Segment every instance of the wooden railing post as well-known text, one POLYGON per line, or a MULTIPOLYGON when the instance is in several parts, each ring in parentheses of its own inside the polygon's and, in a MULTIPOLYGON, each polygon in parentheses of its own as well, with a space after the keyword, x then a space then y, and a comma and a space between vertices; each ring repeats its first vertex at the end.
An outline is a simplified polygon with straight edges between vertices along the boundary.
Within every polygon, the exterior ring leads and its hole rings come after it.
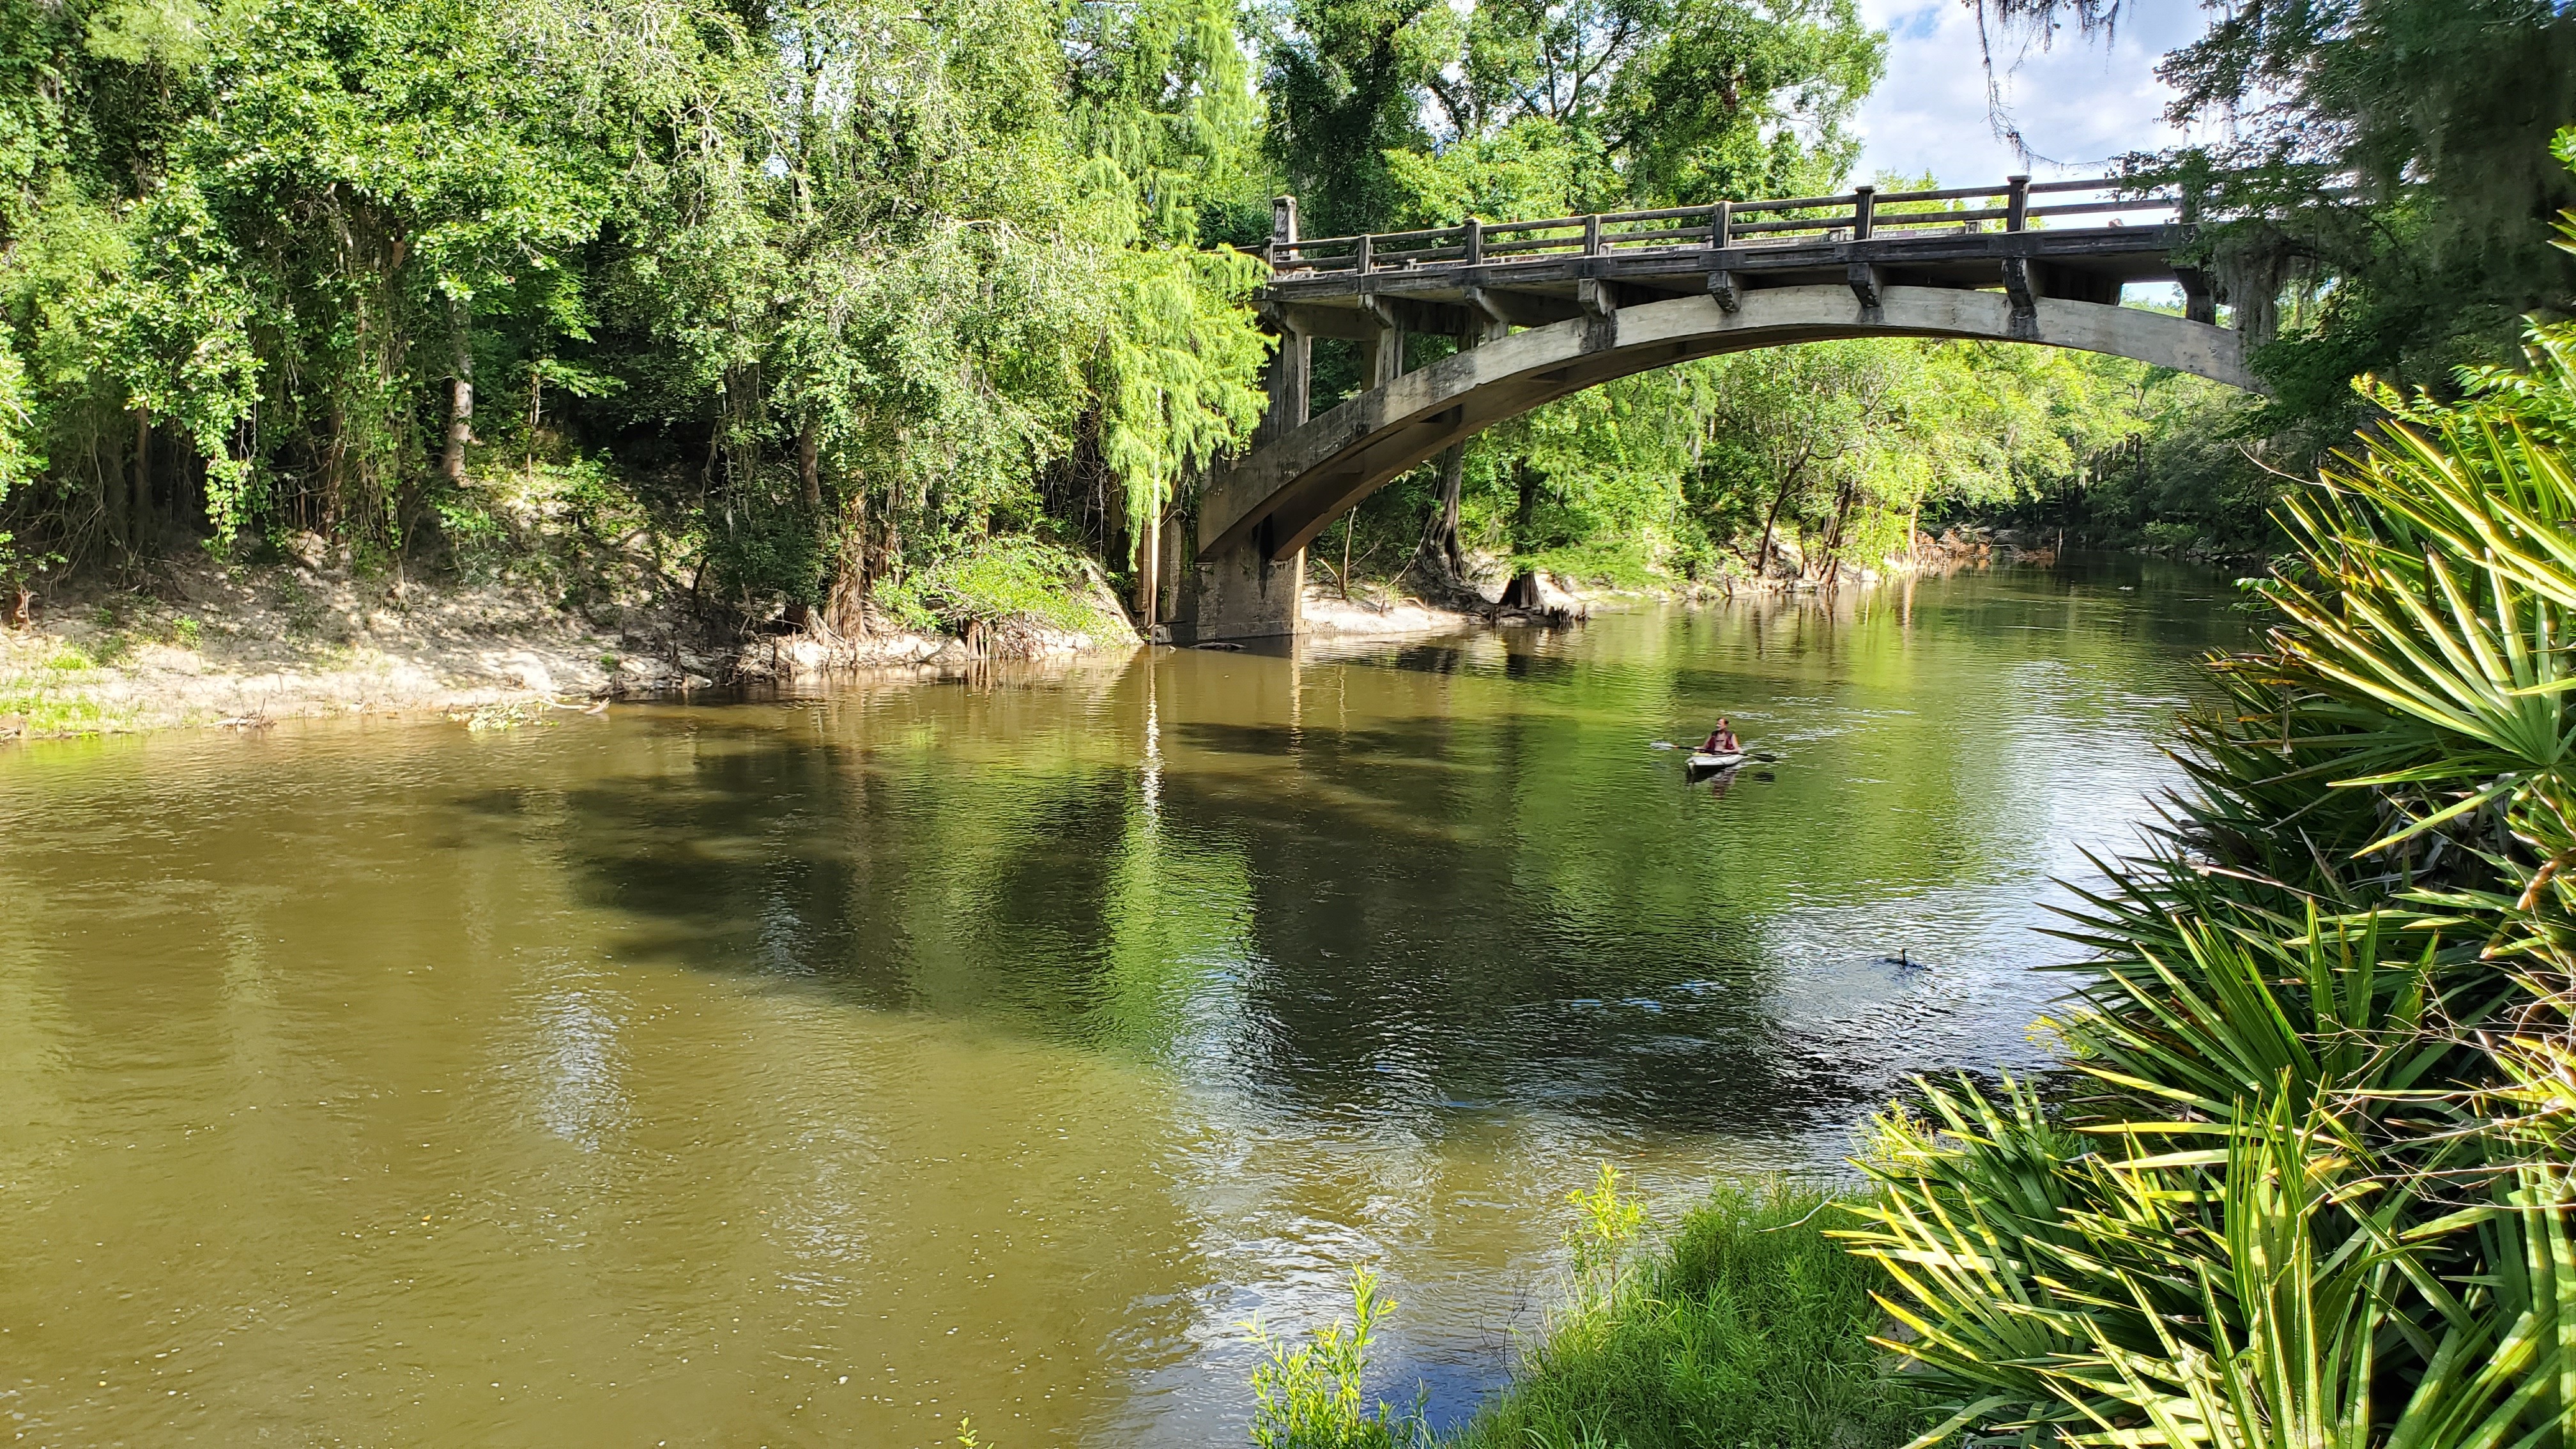
POLYGON ((1270 260, 1274 270, 1295 263, 1298 235, 1298 204, 1293 194, 1273 197, 1273 230, 1270 245, 1270 260))
POLYGON ((1371 270, 1373 259, 1373 235, 1364 234, 1357 238, 1354 262, 1354 271, 1358 274, 1366 274, 1371 270))
POLYGON ((1868 240, 1872 234, 1874 223, 1875 187, 1870 185, 1856 187, 1854 217, 1854 240, 1868 240))
POLYGON ((1599 214, 1591 214, 1584 218, 1584 254, 1589 255, 1598 255, 1602 248, 1601 218, 1599 214))
POLYGON ((1479 218, 1470 215, 1463 221, 1463 264, 1471 266, 1480 264, 1483 256, 1483 224, 1479 218))
POLYGON ((2028 218, 2030 177, 2026 175, 2015 175, 2008 178, 2008 192, 2006 228, 2008 232, 2019 232, 2025 230, 2028 218))
MULTIPOLYGON (((1735 275, 1724 268, 1713 265, 1707 277, 1708 292, 1726 313, 1733 314, 1741 308, 1741 294, 1735 275)), ((1730 247, 1732 242, 1732 201, 1719 201, 1711 208, 1709 245, 1711 252, 1722 252, 1730 247)))

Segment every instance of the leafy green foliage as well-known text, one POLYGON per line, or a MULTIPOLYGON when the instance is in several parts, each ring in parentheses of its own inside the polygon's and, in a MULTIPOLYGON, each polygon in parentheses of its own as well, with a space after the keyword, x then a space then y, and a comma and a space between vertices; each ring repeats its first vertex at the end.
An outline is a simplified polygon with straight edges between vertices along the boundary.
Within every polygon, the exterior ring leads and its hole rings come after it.
POLYGON ((1239 252, 1187 253, 1124 253, 1114 274, 1115 306, 1122 325, 1106 328, 1100 452, 1108 469, 1126 482, 1125 505, 1131 519, 1165 508, 1177 497, 1185 478, 1204 470, 1257 424, 1265 401, 1256 383, 1267 351, 1257 334, 1234 324, 1228 310, 1240 304, 1257 281, 1257 262, 1239 252))
MULTIPOLYGON (((12 491, 25 486, 42 464, 42 458, 34 452, 31 439, 33 417, 28 402, 24 367, 16 355, 0 341, 0 504, 4 504, 12 491)), ((13 537, 7 531, 0 531, 0 580, 13 575, 13 537)))
MULTIPOLYGON (((2294 433, 2314 452, 2360 418, 2344 380, 2367 370, 2416 386, 2449 387, 2456 366, 2510 360, 2519 316, 2535 308, 2563 307, 2576 290, 2576 268, 2550 253, 2530 223, 2576 200, 2576 183, 2545 160, 2550 132, 2576 114, 2576 12, 2552 0, 2307 0, 2212 7, 2208 31, 2166 57, 2160 72, 2176 91, 2172 119, 2205 128, 2213 143, 2131 158, 2142 179, 2174 181, 2209 192, 2214 216, 2242 218, 2215 229, 2210 247, 2241 326, 2276 341, 2252 360, 2275 388, 2269 430, 2294 433)), ((2064 18, 2098 34, 2134 7, 2125 0, 1972 0, 2001 41, 2015 32, 2044 36, 2064 18)))
POLYGON ((1041 622, 1069 632, 1087 632, 1102 623, 1084 590, 1083 561, 1059 548, 1025 536, 1005 535, 970 541, 907 575, 880 580, 876 590, 877 604, 899 620, 916 628, 951 628, 1025 620, 1041 622))
POLYGON ((1068 107, 1072 130, 1083 153, 1108 163, 1137 190, 1140 223, 1157 241, 1255 243, 1268 232, 1267 177, 1258 165, 1259 106, 1249 86, 1249 60, 1238 36, 1235 7, 1215 0, 1160 0, 1139 6, 1087 0, 1069 8, 1062 40, 1069 54, 1068 107))
POLYGON ((1317 1330, 1308 1341, 1293 1346, 1259 1331, 1269 1358, 1252 1375, 1256 1408, 1250 1438, 1260 1449, 1388 1449, 1417 1442, 1423 1436, 1418 1414, 1403 1415, 1382 1401, 1370 1409, 1362 1386, 1377 1321, 1399 1305, 1379 1296, 1375 1275, 1363 1267, 1352 1274, 1353 1316, 1317 1330))
MULTIPOLYGON (((2269 652, 2218 663, 2229 704, 2187 726, 2182 760, 2193 781, 2144 855, 2117 863, 2066 934, 2098 953, 2058 1029, 2091 1090, 2055 1119, 2029 1089, 1926 1088, 1934 1119, 1890 1118, 1873 1172, 1886 1191, 1851 1238, 1901 1285, 1889 1304, 1916 1336, 1898 1344, 1953 1401, 1947 1431, 1979 1424, 2086 1444, 2559 1446, 2576 1416, 2576 1167, 2565 1043, 2576 1019, 2576 884, 2564 615, 2576 598, 2576 469, 2551 433, 2576 377, 2553 364, 2507 387, 2490 378, 2460 406, 2371 389, 2393 416, 2284 506, 2294 556, 2264 589, 2279 618, 2269 652)), ((2562 324, 2537 331, 2540 358, 2563 356, 2562 324)))
POLYGON ((319 527, 381 555, 440 555, 439 528, 492 513, 475 474, 606 455, 659 537, 698 541, 712 596, 754 615, 789 604, 838 606, 848 627, 872 582, 994 525, 1028 526, 1048 511, 1106 544, 1108 526, 1046 491, 1054 470, 1088 459, 1136 509, 1170 498, 1252 425, 1263 345, 1243 302, 1253 263, 1200 249, 1200 220, 1258 209, 1257 111, 1229 9, 1183 4, 1149 12, 1013 0, 948 0, 926 7, 839 0, 742 9, 687 0, 241 0, 68 0, 0 19, 0 197, 7 351, 27 364, 21 438, 43 485, 2 506, 68 553, 92 561, 152 550, 175 529, 222 548, 266 527, 319 527))

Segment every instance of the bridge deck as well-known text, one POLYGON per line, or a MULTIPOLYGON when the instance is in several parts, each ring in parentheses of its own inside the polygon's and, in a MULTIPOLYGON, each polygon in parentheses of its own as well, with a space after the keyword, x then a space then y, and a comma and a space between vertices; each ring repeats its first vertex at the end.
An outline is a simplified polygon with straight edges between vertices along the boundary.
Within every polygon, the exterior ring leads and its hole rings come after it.
POLYGON ((1647 302, 1676 296, 1851 282, 1857 266, 1876 285, 1981 289, 2014 288, 2013 263, 2021 263, 2036 292, 2064 299, 2114 303, 2128 282, 2180 280, 2197 303, 2201 279, 2170 261, 2191 230, 2171 219, 2190 209, 2170 196, 2120 197, 2112 180, 2038 183, 2016 178, 2001 187, 1881 194, 1866 188, 1843 195, 1441 228, 1413 232, 1299 240, 1291 209, 1267 251, 1275 272, 1260 297, 1289 327, 1311 336, 1369 340, 1389 326, 1461 336, 1490 326, 1545 326, 1609 304, 1647 302), (2033 206, 2033 197, 2083 192, 2097 199, 2033 206), (1612 284, 1614 294, 1585 306, 1586 282, 1612 284), (2002 205, 1961 209, 1956 202, 1995 199, 2002 205))
POLYGON ((1728 352, 1845 337, 1902 336, 2038 343, 2117 355, 2250 387, 2238 334, 2218 327, 2208 279, 2174 255, 2191 244, 2195 208, 2169 197, 2121 196, 2109 181, 2030 184, 2015 177, 2002 188, 1804 198, 1300 241, 1292 198, 1279 199, 1260 304, 1280 339, 1269 373, 1270 405, 1251 449, 1208 477, 1195 506, 1196 565, 1175 637, 1234 638, 1296 632, 1304 548, 1325 525, 1382 484, 1497 422, 1614 378, 1728 352), (1344 338, 1360 344, 1358 390, 1320 417, 1310 417, 1311 339, 1344 338), (2182 318, 2118 306, 2127 283, 2171 279, 2185 294, 2182 318), (1407 371, 1406 333, 1452 336, 1458 349, 1418 370, 1407 371), (2034 193, 2107 192, 2107 199, 2033 207, 2034 193), (1999 196, 2000 207, 1954 205, 1999 196))

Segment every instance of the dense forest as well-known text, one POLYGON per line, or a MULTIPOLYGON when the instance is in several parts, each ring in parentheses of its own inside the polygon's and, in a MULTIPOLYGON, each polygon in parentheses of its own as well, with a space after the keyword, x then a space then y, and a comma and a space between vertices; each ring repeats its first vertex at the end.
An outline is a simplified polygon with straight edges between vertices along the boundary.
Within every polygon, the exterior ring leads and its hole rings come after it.
MULTIPOLYGON (((1206 0, 811 0, 41 0, 0 10, 0 579, 24 610, 51 578, 204 553, 241 561, 309 532, 385 576, 508 570, 534 546, 623 557, 712 616, 858 633, 881 619, 949 623, 1044 603, 1091 558, 1123 577, 1148 520, 1187 510, 1205 468, 1249 435, 1268 343, 1248 305, 1273 193, 1297 194, 1311 234, 1824 191, 1854 179, 1853 112, 1880 75, 1886 43, 1847 0, 1305 0, 1254 8, 1206 0)), ((2209 38, 2167 59, 2181 120, 2228 120, 2224 148, 2129 158, 2141 186, 2193 174, 2220 198, 2208 245, 2275 395, 2263 403, 2129 363, 2033 349, 1885 341, 1824 344, 1687 365, 1595 390, 1515 421, 1375 497, 1317 548, 1324 567, 1441 588, 1499 560, 1627 583, 1836 568, 1908 552, 1919 527, 1964 517, 2031 517, 2103 543, 2260 550, 2275 465, 2295 470, 2362 416, 2354 372, 2445 390, 2459 367, 2515 363, 2520 315, 2569 297, 2567 261, 2531 238, 2567 191, 2544 143, 2576 103, 2569 21, 2545 0, 2339 0, 2297 7, 2217 6, 2209 38)), ((1995 36, 2118 21, 2109 0, 1974 0, 1995 36)), ((1321 346, 1318 406, 1352 384, 1356 363, 1321 346)))

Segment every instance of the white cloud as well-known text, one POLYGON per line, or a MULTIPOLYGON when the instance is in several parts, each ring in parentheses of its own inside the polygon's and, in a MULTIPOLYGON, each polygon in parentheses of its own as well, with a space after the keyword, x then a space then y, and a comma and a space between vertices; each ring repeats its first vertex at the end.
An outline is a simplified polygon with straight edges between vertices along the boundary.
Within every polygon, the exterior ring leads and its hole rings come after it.
POLYGON ((2205 17, 2190 0, 2166 0, 2136 8, 2109 44, 2062 31, 2049 49, 1998 36, 1997 73, 2011 116, 2034 151, 2064 165, 2024 164, 1994 132, 1988 105, 1988 80, 1974 11, 1959 0, 1861 0, 1864 19, 1890 33, 1886 77, 1861 110, 1859 128, 1866 139, 1859 176, 1932 174, 1944 185, 1973 184, 2027 169, 2037 176, 2100 174, 2112 156, 2170 145, 2181 137, 2162 117, 2172 92, 2152 73, 2161 54, 2202 34, 2205 17))

